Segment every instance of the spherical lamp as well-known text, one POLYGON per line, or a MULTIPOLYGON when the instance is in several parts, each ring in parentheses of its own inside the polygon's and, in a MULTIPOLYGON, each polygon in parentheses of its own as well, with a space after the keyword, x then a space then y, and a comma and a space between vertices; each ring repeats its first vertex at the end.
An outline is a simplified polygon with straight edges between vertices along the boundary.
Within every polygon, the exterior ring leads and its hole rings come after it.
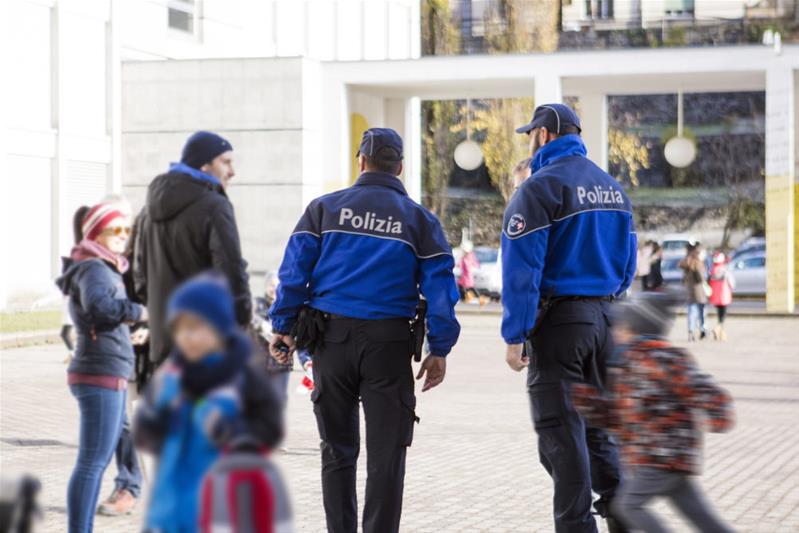
POLYGON ((664 148, 664 154, 668 163, 674 167, 679 168, 684 168, 690 165, 695 159, 697 154, 696 145, 691 139, 683 136, 675 136, 668 141, 664 148))
POLYGON ((454 160, 458 167, 467 171, 473 171, 481 166, 483 159, 482 152, 480 146, 474 141, 467 139, 456 146, 454 153, 454 160))

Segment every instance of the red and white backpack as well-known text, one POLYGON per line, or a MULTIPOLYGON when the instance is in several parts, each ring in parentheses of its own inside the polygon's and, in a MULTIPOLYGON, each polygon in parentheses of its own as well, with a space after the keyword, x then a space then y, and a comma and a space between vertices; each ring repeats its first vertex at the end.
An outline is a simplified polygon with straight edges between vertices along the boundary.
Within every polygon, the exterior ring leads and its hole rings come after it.
POLYGON ((292 515, 288 492, 278 469, 270 459, 262 454, 250 451, 233 451, 222 455, 206 475, 202 484, 200 506, 200 532, 205 533, 289 533, 293 531, 292 515))

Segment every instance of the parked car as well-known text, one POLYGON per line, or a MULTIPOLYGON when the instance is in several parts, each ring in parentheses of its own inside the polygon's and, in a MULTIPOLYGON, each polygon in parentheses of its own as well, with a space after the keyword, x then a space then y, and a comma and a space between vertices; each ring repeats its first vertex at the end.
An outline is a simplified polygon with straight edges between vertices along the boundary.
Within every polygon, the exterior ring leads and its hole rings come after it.
POLYGON ((494 299, 499 299, 502 291, 501 256, 499 248, 483 247, 476 247, 474 251, 480 264, 479 269, 474 273, 475 288, 479 295, 486 295, 494 299))
MULTIPOLYGON (((680 255, 673 254, 669 256, 665 256, 662 260, 661 265, 661 273, 663 277, 664 284, 671 285, 677 285, 682 284, 684 272, 679 266, 680 261, 685 257, 684 253, 680 255)), ((712 264, 711 254, 707 254, 705 261, 706 272, 709 272, 712 264)))
POLYGON ((681 257, 685 255, 687 247, 697 242, 696 236, 685 233, 679 233, 675 234, 666 234, 660 242, 664 257, 674 257, 679 256, 681 257))
POLYGON ((661 272, 664 284, 668 285, 681 284, 683 276, 683 270, 679 268, 679 262, 683 259, 684 255, 673 255, 669 257, 663 257, 661 264, 661 272))
POLYGON ((756 252, 751 254, 741 255, 735 258, 730 264, 731 271, 735 280, 735 286, 732 292, 736 295, 763 295, 766 291, 766 256, 765 252, 756 252))
POLYGON ((731 259, 735 260, 736 258, 757 253, 761 253, 765 254, 766 250, 766 241, 764 237, 750 237, 741 243, 730 255, 731 259))

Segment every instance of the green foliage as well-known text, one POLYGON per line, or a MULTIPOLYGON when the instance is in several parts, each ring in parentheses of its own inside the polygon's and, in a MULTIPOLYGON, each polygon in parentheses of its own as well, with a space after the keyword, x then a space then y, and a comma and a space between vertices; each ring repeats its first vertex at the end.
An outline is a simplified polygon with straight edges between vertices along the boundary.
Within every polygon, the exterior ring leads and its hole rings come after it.
POLYGON ((476 110, 474 119, 471 124, 473 128, 482 132, 485 139, 481 146, 484 159, 492 184, 507 202, 512 194, 514 189, 510 173, 517 163, 529 156, 529 137, 515 133, 515 128, 529 120, 533 104, 532 98, 490 100, 486 108, 476 110))
POLYGON ((648 146, 640 138, 637 134, 619 129, 615 128, 609 128, 608 133, 608 158, 610 163, 617 166, 622 171, 621 175, 616 177, 619 181, 624 182, 624 176, 627 177, 631 186, 635 187, 639 186, 638 171, 649 168, 649 155, 648 146))
POLYGON ((429 101, 423 102, 422 107, 424 122, 423 140, 424 148, 423 156, 424 188, 428 201, 428 207, 443 220, 446 214, 446 191, 454 166, 453 154, 459 138, 451 131, 450 126, 459 122, 459 112, 456 101, 448 101, 429 101))
MULTIPOLYGON (((423 159, 423 184, 429 203, 428 207, 442 219, 446 216, 446 190, 454 164, 452 156, 458 140, 449 129, 460 120, 456 102, 452 101, 431 101, 422 103, 424 152, 423 159)), ((423 0, 421 5, 422 15, 422 54, 427 55, 447 55, 459 53, 460 45, 457 22, 453 17, 448 0, 423 0)))
POLYGON ((34 331, 48 331, 58 329, 61 324, 62 312, 57 310, 55 311, 42 311, 11 313, 0 313, 0 333, 14 333, 34 331))
POLYGON ((460 38, 458 30, 458 25, 451 10, 448 0, 423 0, 421 4, 421 18, 422 22, 421 29, 422 55, 452 55, 460 52, 460 38))

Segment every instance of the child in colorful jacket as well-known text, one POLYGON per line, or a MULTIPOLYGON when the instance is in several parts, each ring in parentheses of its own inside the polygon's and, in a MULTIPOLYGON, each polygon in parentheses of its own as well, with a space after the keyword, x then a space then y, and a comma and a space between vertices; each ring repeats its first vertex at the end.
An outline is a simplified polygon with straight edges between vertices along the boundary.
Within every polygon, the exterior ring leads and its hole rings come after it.
POLYGON ((219 456, 222 449, 234 446, 236 441, 247 441, 249 447, 253 441, 266 448, 271 448, 281 440, 283 431, 281 403, 273 387, 250 367, 251 344, 248 338, 238 331, 232 294, 222 279, 208 275, 199 275, 177 288, 169 300, 168 314, 175 350, 156 373, 148 386, 135 420, 134 439, 138 446, 158 455, 158 465, 145 522, 145 531, 172 533, 192 533, 198 531, 199 495, 202 479, 219 456))
POLYGON ((655 515, 646 509, 646 504, 655 497, 667 497, 702 532, 727 532, 732 531, 714 513, 691 476, 699 473, 701 434, 700 422, 695 415, 700 411, 705 413, 710 431, 722 432, 732 428, 731 396, 714 384, 712 378, 699 370, 691 356, 683 350, 673 346, 664 338, 674 319, 673 305, 678 301, 672 294, 639 293, 616 306, 613 334, 617 347, 615 359, 609 366, 607 394, 603 395, 589 384, 573 384, 572 391, 574 404, 589 425, 608 428, 618 439, 625 468, 625 478, 612 504, 615 512, 630 529, 651 532, 667 532, 655 515))

